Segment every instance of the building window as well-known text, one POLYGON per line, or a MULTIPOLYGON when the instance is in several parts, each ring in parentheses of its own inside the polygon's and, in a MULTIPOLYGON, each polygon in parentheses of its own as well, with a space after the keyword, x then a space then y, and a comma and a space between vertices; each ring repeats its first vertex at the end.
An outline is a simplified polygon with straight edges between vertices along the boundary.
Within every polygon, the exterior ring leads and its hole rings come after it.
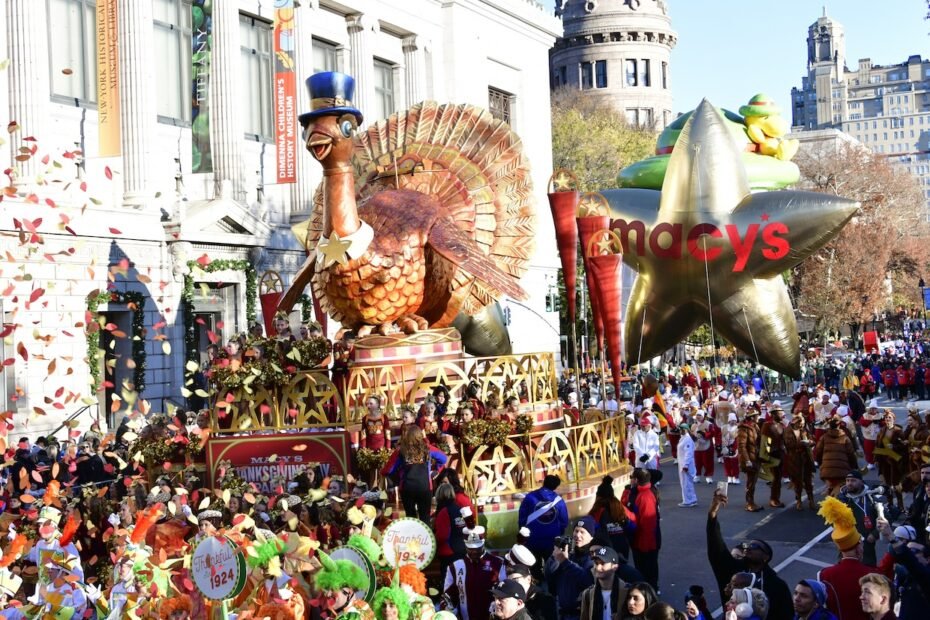
POLYGON ((661 71, 662 89, 668 89, 668 63, 662 61, 661 66, 661 71))
POLYGON ((394 65, 375 58, 374 63, 375 93, 375 105, 374 114, 371 120, 374 121, 384 119, 390 116, 395 110, 394 65))
POLYGON ((513 125, 513 119, 512 112, 514 97, 513 95, 504 91, 489 87, 488 91, 489 101, 489 110, 492 116, 509 124, 513 125))
POLYGON ((191 11, 190 0, 154 0, 153 4, 155 56, 158 60, 155 65, 157 95, 156 100, 157 115, 161 118, 186 122, 190 122, 191 114, 190 90, 191 86, 191 11))
POLYGON ((96 59, 96 0, 47 0, 48 15, 56 17, 49 20, 49 48, 52 95, 73 100, 79 105, 96 104, 97 99, 96 80, 97 76, 96 59))
POLYGON ((606 88, 608 84, 607 77, 607 60, 600 60, 595 62, 595 79, 597 88, 606 88))
POLYGON ((639 86, 647 87, 651 86, 650 63, 650 59, 643 59, 639 61, 639 86))
POLYGON ((581 65, 581 89, 585 90, 593 88, 593 84, 592 63, 588 62, 583 62, 581 65))
POLYGON ((567 66, 559 66, 556 76, 556 86, 563 86, 567 85, 567 66))
POLYGON ((625 65, 626 83, 629 86, 637 86, 637 61, 634 59, 629 59, 625 61, 625 65))
POLYGON ((272 102, 273 83, 272 76, 272 23, 245 15, 240 15, 240 44, 242 63, 241 95, 244 112, 244 127, 246 135, 254 139, 270 141, 274 137, 273 125, 272 102))
POLYGON ((338 71, 337 46, 329 42, 314 38, 312 40, 313 73, 338 71))
POLYGON ((654 126, 653 110, 649 108, 638 109, 634 108, 629 108, 625 110, 626 122, 633 127, 646 127, 650 128, 654 126))

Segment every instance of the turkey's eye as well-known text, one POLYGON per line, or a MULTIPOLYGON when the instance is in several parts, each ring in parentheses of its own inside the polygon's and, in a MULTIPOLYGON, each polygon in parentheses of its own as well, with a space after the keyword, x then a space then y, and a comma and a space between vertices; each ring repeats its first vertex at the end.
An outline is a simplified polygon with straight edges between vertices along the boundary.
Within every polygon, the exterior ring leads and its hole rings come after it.
POLYGON ((355 133, 356 127, 355 123, 350 120, 346 119, 340 123, 340 128, 342 133, 344 137, 349 138, 355 133))

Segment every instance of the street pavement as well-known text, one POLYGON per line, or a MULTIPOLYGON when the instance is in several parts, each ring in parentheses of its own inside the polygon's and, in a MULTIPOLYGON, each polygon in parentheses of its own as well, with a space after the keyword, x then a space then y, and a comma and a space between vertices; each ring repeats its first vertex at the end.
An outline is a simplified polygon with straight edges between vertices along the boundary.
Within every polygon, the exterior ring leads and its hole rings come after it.
MULTIPOLYGON (((773 547, 774 555, 772 565, 791 590, 800 579, 816 577, 818 570, 837 562, 838 554, 822 518, 806 507, 801 512, 794 509, 794 491, 783 484, 781 498, 787 508, 773 509, 768 506, 770 488, 760 481, 756 488, 756 503, 766 508, 760 513, 745 512, 745 484, 729 486, 729 505, 721 509, 718 517, 724 537, 730 546, 751 538, 764 540, 773 547)), ((698 507, 678 508, 681 497, 677 468, 667 450, 661 464, 664 475, 660 488, 662 545, 659 558, 661 599, 680 609, 684 606, 684 597, 691 585, 703 585, 710 610, 718 610, 721 600, 707 557, 705 529, 707 514, 717 481, 726 479, 721 464, 715 463, 715 484, 697 483, 698 507)), ((906 402, 879 399, 879 406, 891 408, 902 426, 906 418, 906 402)), ((880 484, 875 470, 865 473, 866 484, 873 486, 880 484)), ((818 502, 823 496, 824 487, 815 472, 815 492, 818 502)), ((930 409, 930 401, 917 402, 919 410, 930 409)), ((879 559, 884 555, 885 547, 879 542, 877 553, 879 559)), ((780 404, 788 411, 790 402, 783 399, 780 404)))

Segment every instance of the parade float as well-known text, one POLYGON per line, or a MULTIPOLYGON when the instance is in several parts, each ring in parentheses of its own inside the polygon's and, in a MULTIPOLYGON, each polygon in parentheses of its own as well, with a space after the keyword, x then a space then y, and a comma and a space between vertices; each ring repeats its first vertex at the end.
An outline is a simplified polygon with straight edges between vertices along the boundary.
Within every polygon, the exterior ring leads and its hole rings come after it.
POLYGON ((287 362, 275 380, 217 381, 211 435, 205 446, 209 473, 221 462, 230 464, 244 480, 260 489, 275 479, 292 479, 297 471, 311 466, 328 478, 365 475, 387 456, 353 450, 368 398, 376 395, 393 428, 399 428, 403 408, 416 407, 439 387, 448 391, 450 418, 460 402, 519 399, 516 425, 476 420, 450 450, 450 465, 458 470, 467 491, 483 506, 482 520, 492 547, 513 542, 520 494, 539 487, 546 474, 557 473, 563 480, 562 490, 572 513, 586 512, 604 475, 615 475, 620 487, 629 468, 623 455, 624 421, 595 414, 568 426, 557 393, 557 364, 552 352, 513 354, 497 300, 504 294, 517 299, 526 298, 518 280, 528 267, 537 233, 529 168, 519 139, 509 126, 476 106, 424 102, 358 132, 363 113, 352 106, 353 78, 328 72, 309 78, 313 110, 301 116, 307 148, 325 170, 310 219, 294 227, 308 257, 288 289, 262 294, 263 309, 274 296, 279 312, 290 313, 308 288, 322 324, 332 319, 358 337, 349 348, 338 341, 334 355, 349 362, 336 373, 287 362))

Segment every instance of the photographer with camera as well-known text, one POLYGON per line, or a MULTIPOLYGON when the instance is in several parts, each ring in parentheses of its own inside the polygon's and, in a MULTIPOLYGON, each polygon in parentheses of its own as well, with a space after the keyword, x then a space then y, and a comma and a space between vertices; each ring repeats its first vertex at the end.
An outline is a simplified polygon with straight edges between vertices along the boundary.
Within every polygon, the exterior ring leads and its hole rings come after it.
POLYGON ((594 579, 592 571, 593 562, 589 551, 597 525, 593 517, 585 516, 575 521, 572 536, 560 536, 555 538, 552 553, 546 562, 545 570, 549 591, 555 594, 558 605, 560 620, 578 620, 580 616, 580 594, 593 584, 594 579))

